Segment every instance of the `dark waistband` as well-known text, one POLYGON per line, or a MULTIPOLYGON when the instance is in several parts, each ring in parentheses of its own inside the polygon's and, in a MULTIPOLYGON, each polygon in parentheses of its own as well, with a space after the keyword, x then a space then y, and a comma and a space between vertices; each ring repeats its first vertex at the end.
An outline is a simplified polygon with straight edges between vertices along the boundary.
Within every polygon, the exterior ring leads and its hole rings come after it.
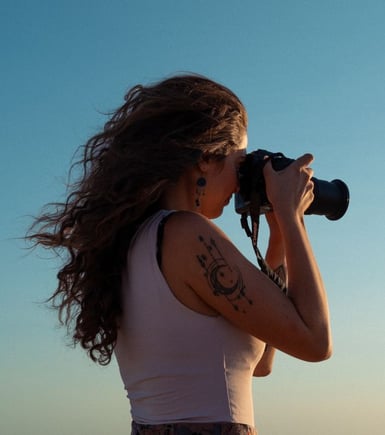
POLYGON ((139 424, 133 421, 132 424, 132 435, 257 435, 256 430, 252 427, 244 424, 227 422, 209 423, 193 423, 185 422, 166 424, 149 425, 145 424, 139 424))

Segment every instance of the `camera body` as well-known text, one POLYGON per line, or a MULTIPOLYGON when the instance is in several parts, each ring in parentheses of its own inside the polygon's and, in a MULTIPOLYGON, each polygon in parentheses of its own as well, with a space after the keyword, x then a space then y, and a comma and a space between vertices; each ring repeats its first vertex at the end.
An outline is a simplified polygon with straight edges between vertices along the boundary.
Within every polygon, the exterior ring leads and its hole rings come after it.
MULTIPOLYGON (((252 193, 258 193, 260 196, 260 213, 265 213, 273 209, 267 197, 263 169, 266 162, 270 160, 274 170, 279 171, 284 169, 291 164, 295 159, 285 157, 281 152, 275 153, 260 149, 247 154, 239 170, 239 176, 240 190, 235 196, 235 208, 237 213, 242 214, 249 213, 250 204, 252 193)), ((314 199, 312 203, 305 213, 310 214, 324 215, 330 220, 339 220, 345 213, 349 204, 349 190, 347 186, 343 181, 336 179, 330 182, 313 177, 312 180, 314 184, 314 199)))

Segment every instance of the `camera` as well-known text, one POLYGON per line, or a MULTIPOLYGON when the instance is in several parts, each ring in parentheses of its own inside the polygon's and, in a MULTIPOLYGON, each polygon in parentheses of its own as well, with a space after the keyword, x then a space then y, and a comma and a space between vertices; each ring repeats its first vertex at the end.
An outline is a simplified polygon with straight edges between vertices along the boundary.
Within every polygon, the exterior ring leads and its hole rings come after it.
MULTIPOLYGON (((237 213, 242 214, 249 214, 252 194, 257 193, 260 199, 260 213, 265 213, 273 209, 267 198, 263 173, 263 168, 267 161, 271 160, 273 169, 277 171, 282 170, 291 164, 295 159, 285 157, 281 152, 275 153, 260 149, 247 154, 239 169, 239 178, 240 188, 235 197, 235 208, 237 213)), ((347 186, 343 181, 336 179, 330 182, 313 177, 312 180, 314 184, 314 200, 304 214, 324 215, 330 220, 339 220, 345 213, 349 204, 349 190, 347 186)))

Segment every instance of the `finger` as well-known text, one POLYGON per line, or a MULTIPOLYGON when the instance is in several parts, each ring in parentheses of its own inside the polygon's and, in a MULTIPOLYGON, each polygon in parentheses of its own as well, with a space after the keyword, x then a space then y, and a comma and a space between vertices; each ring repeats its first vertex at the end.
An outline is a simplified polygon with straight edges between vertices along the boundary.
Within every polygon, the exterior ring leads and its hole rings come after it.
POLYGON ((298 158, 295 162, 299 167, 306 167, 310 165, 313 161, 314 160, 314 156, 312 154, 308 153, 307 153, 302 156, 298 158))
POLYGON ((306 185, 305 190, 306 191, 313 191, 314 189, 314 182, 311 180, 309 180, 306 185))
POLYGON ((312 203, 314 199, 314 183, 310 181, 306 186, 305 190, 305 194, 308 198, 310 203, 312 203))
POLYGON ((271 159, 266 156, 264 160, 267 160, 263 168, 263 172, 266 174, 268 174, 272 172, 275 172, 272 166, 272 162, 271 159))
POLYGON ((315 171, 311 168, 307 168, 310 178, 313 178, 314 172, 315 171))
POLYGON ((302 172, 306 174, 309 180, 310 179, 313 177, 314 173, 313 169, 309 167, 302 167, 302 172))

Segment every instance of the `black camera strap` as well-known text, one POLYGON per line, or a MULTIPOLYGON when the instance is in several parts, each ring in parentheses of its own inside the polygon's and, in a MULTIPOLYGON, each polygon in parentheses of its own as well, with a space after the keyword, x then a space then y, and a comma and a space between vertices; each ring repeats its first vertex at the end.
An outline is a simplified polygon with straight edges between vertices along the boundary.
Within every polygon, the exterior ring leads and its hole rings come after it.
POLYGON ((287 288, 284 282, 269 266, 266 262, 261 253, 258 247, 258 235, 260 223, 260 218, 261 196, 257 191, 253 191, 250 196, 250 200, 249 211, 242 213, 241 218, 241 227, 246 231, 247 236, 251 238, 253 248, 256 255, 257 260, 262 272, 266 274, 286 295, 287 291, 287 288), (251 223, 251 230, 248 221, 248 215, 250 215, 251 223))

